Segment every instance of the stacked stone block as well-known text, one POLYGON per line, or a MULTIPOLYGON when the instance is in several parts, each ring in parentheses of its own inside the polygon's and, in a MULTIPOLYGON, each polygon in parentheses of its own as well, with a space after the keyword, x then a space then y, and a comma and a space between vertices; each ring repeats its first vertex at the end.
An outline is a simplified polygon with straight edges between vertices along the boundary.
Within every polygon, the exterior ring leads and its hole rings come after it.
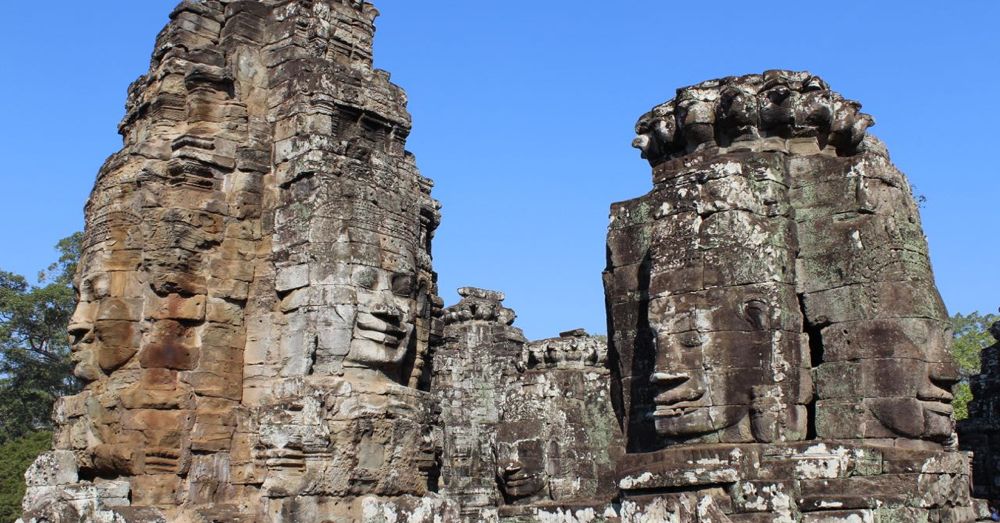
POLYGON ((181 2, 157 40, 149 72, 130 86, 126 115, 120 128, 125 147, 103 166, 86 210, 87 226, 80 275, 81 300, 71 327, 78 375, 90 383, 82 394, 62 400, 57 410, 56 451, 42 462, 66 467, 57 484, 36 481, 25 505, 27 521, 62 512, 67 519, 91 520, 140 509, 153 519, 305 521, 320 517, 332 521, 352 521, 385 511, 431 518, 449 513, 447 504, 433 495, 440 451, 436 400, 429 394, 431 343, 440 337, 441 300, 437 296, 430 244, 440 218, 429 180, 420 175, 404 143, 411 127, 404 92, 372 67, 373 5, 354 1, 190 1, 181 2))
POLYGON ((992 507, 1000 507, 1000 436, 1000 367, 1000 322, 991 325, 990 333, 997 342, 981 351, 981 373, 969 379, 973 399, 968 405, 968 418, 958 424, 959 441, 962 449, 972 452, 973 493, 976 497, 988 500, 992 507))
MULTIPOLYGON (((86 228, 77 278, 80 301, 69 328, 83 392, 57 403, 55 446, 29 469, 23 522, 673 521, 679 522, 966 522, 990 517, 985 504, 970 498, 968 456, 956 450, 949 389, 958 376, 947 354, 950 336, 909 185, 879 141, 866 133, 874 121, 812 74, 782 71, 713 80, 686 88, 639 119, 635 143, 654 169, 650 194, 612 206, 605 285, 610 341, 577 330, 529 343, 496 290, 460 289, 461 302, 446 309, 438 294, 431 246, 441 210, 405 145, 411 127, 404 92, 372 65, 375 7, 359 0, 184 0, 156 41, 149 72, 131 85, 121 131, 125 144, 102 167, 85 210, 86 228)), ((994 384, 997 350, 984 351, 984 374, 972 381, 977 398, 962 436, 975 454, 976 494, 996 499, 994 384)))
POLYGON ((950 402, 957 373, 948 353, 948 317, 935 286, 917 210, 906 178, 892 165, 883 145, 865 131, 874 121, 814 76, 801 72, 769 71, 762 74, 713 80, 679 90, 676 97, 639 119, 635 144, 653 167, 654 188, 647 196, 613 205, 605 285, 609 316, 614 402, 625 432, 628 454, 620 461, 621 517, 626 520, 727 521, 974 521, 989 515, 970 495, 967 456, 956 449, 950 402))
POLYGON ((527 342, 519 328, 513 327, 515 312, 503 306, 504 293, 474 288, 459 289, 460 303, 444 310, 445 342, 435 353, 433 388, 441 400, 441 420, 445 443, 442 459, 441 494, 457 501, 464 521, 533 521, 548 510, 603 513, 616 495, 615 470, 622 448, 621 433, 610 402, 609 371, 606 366, 607 347, 605 341, 579 330, 564 332, 561 337, 527 342))
POLYGON ((498 463, 495 451, 500 418, 499 407, 509 383, 518 379, 518 364, 525 339, 520 329, 512 326, 516 316, 512 310, 503 306, 504 293, 474 288, 459 289, 461 301, 444 312, 444 342, 435 355, 432 387, 441 402, 441 421, 444 440, 441 477, 441 493, 459 503, 463 521, 496 521, 498 508, 503 500, 497 482, 498 463))

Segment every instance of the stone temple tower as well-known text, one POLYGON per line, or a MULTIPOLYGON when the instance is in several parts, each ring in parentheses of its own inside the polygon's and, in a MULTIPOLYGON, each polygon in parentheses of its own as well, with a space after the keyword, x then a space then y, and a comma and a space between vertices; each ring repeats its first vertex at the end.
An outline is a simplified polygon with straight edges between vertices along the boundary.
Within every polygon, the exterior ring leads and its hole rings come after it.
POLYGON ((37 462, 26 500, 26 521, 119 521, 309 521, 352 521, 366 511, 442 510, 433 495, 408 508, 407 501, 431 493, 437 460, 428 360, 442 306, 431 264, 431 240, 439 221, 438 204, 430 195, 432 182, 420 175, 404 144, 411 127, 404 92, 371 66, 375 7, 357 0, 186 0, 175 9, 156 43, 149 72, 132 84, 120 129, 125 145, 102 168, 86 208, 86 232, 78 279, 80 302, 71 324, 77 375, 88 383, 83 392, 58 403, 55 450, 37 462))
MULTIPOLYGON (((76 375, 87 383, 82 393, 57 402, 54 448, 28 470, 23 523, 673 522, 680 523, 985 522, 985 505, 970 498, 968 456, 958 450, 950 414, 955 370, 948 356, 948 317, 935 286, 919 218, 907 181, 868 130, 874 120, 808 72, 775 71, 713 80, 688 87, 638 120, 636 144, 654 170, 650 193, 612 206, 604 280, 609 330, 607 339, 576 328, 542 340, 525 339, 502 292, 467 286, 447 309, 438 294, 431 247, 441 208, 405 147, 410 125, 405 93, 372 65, 375 7, 360 0, 184 0, 156 41, 149 72, 132 84, 120 129, 125 145, 101 168, 86 208, 86 231, 77 277, 79 301, 70 326, 76 375)), ((994 448, 988 435, 972 442, 994 448)), ((990 374, 977 383, 992 391, 990 374)), ((988 400, 976 412, 990 417, 988 400)))
POLYGON ((804 72, 770 71, 761 74, 711 80, 683 89, 639 120, 635 143, 653 168, 654 189, 645 196, 613 205, 605 283, 611 343, 612 394, 627 444, 619 469, 623 518, 669 513, 674 521, 974 521, 965 455, 957 451, 950 406, 957 373, 948 350, 951 335, 947 314, 934 283, 925 240, 907 179, 891 163, 883 145, 865 131, 875 122, 817 77, 804 72))

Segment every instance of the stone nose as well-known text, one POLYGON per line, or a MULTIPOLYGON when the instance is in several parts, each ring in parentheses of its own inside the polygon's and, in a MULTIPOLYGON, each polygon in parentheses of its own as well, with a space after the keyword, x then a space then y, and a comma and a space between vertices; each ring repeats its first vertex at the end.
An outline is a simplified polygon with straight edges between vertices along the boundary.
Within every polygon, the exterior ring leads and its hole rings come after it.
POLYGON ((80 302, 77 306, 73 314, 70 319, 67 329, 71 344, 78 344, 87 341, 93 337, 94 317, 96 310, 96 304, 84 302, 80 302))
POLYGON ((651 138, 647 135, 643 134, 635 138, 632 142, 632 147, 641 150, 642 152, 646 152, 650 149, 651 143, 651 138))
POLYGON ((952 389, 960 380, 960 376, 958 368, 954 363, 948 362, 929 364, 928 380, 922 385, 918 395, 920 399, 931 400, 951 401, 953 398, 952 389))
POLYGON ((702 377, 697 376, 695 372, 667 372, 657 371, 650 376, 650 381, 654 389, 654 402, 663 405, 700 400, 704 396, 705 390, 702 384, 702 377))

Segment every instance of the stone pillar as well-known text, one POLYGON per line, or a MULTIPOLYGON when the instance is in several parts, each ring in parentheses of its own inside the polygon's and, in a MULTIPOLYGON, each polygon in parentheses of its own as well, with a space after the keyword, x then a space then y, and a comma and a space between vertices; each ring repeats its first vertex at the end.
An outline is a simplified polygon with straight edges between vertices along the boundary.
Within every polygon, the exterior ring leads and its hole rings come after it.
POLYGON ((512 326, 515 312, 503 306, 504 293, 471 288, 460 289, 461 302, 444 310, 445 342, 435 353, 433 388, 442 403, 441 423, 445 441, 441 482, 441 494, 459 503, 463 521, 537 521, 560 513, 580 515, 595 514, 604 515, 617 495, 615 469, 623 449, 621 433, 610 402, 609 371, 606 365, 607 347, 605 340, 578 330, 564 332, 561 336, 527 343, 520 329, 512 326))
POLYGON ((497 484, 497 460, 495 449, 499 418, 499 406, 509 382, 518 379, 518 364, 525 339, 520 329, 512 326, 516 316, 512 310, 503 306, 504 293, 474 288, 463 288, 458 291, 462 299, 444 312, 444 344, 435 352, 433 389, 440 399, 444 448, 440 493, 458 502, 464 522, 496 520, 501 497, 497 484))
POLYGON ((617 496, 616 469, 624 450, 621 432, 611 404, 610 372, 607 366, 607 342, 603 337, 590 336, 582 329, 562 332, 559 337, 533 341, 526 344, 520 358, 521 374, 507 386, 499 404, 499 424, 496 435, 497 475, 504 503, 500 511, 502 521, 527 521, 544 520, 546 513, 589 514, 604 516, 617 496))

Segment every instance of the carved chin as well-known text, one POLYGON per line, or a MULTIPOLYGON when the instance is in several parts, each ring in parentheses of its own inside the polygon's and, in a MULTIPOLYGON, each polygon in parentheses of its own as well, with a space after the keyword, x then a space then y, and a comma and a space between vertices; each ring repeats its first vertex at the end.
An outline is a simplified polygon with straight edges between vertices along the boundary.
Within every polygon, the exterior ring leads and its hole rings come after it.
POLYGON ((922 401, 910 398, 880 398, 869 400, 869 407, 874 415, 883 425, 894 433, 908 437, 942 442, 950 438, 954 428, 951 416, 951 406, 945 403, 932 401, 922 401))
POLYGON ((925 420, 925 436, 929 439, 936 441, 944 441, 949 439, 952 435, 954 431, 954 423, 950 414, 946 414, 928 409, 924 412, 925 420))
POLYGON ((76 365, 73 372, 74 376, 84 381, 89 382, 98 381, 103 375, 103 374, 96 365, 89 362, 81 362, 76 365))

